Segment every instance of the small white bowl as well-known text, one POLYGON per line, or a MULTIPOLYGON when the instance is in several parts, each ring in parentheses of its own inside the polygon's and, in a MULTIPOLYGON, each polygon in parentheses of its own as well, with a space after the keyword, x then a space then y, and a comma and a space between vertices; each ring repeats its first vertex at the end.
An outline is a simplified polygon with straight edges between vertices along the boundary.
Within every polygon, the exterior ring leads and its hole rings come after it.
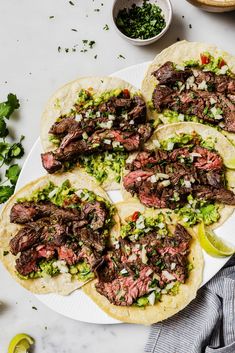
POLYGON ((139 38, 134 39, 127 36, 119 30, 119 29, 116 24, 116 19, 119 12, 121 10, 125 8, 129 8, 134 4, 140 6, 143 4, 143 0, 115 0, 113 4, 112 11, 112 17, 114 25, 114 26, 121 37, 125 39, 130 43, 134 45, 141 46, 148 45, 154 43, 164 35, 168 29, 171 23, 172 19, 172 6, 170 0, 149 0, 150 3, 153 3, 160 7, 164 16, 166 24, 165 28, 157 35, 153 37, 146 39, 137 39, 139 38))

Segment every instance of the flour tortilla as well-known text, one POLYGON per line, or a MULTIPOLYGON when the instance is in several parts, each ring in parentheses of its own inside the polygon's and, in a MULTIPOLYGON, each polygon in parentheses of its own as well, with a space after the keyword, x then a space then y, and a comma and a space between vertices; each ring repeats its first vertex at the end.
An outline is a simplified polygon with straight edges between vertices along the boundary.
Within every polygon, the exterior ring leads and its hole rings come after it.
MULTIPOLYGON (((96 291, 95 286, 96 280, 91 281, 83 287, 83 291, 104 311, 110 316, 123 322, 148 325, 167 319, 177 313, 188 305, 195 297, 202 280, 203 266, 203 256, 201 248, 192 230, 188 229, 193 238, 191 242, 191 251, 189 257, 188 257, 191 264, 193 264, 193 269, 190 273, 190 275, 185 284, 180 285, 179 293, 175 296, 167 295, 162 296, 161 301, 152 306, 146 306, 145 308, 133 307, 132 306, 126 307, 116 306, 110 303, 107 298, 101 295, 96 291)), ((133 210, 138 211, 147 216, 153 216, 160 212, 152 209, 143 209, 143 205, 137 202, 136 203, 122 202, 117 205, 122 223, 125 223, 127 217, 133 214, 133 210)))
MULTIPOLYGON (((155 71, 167 61, 171 61, 178 65, 182 65, 185 61, 193 59, 200 60, 200 54, 204 52, 208 52, 214 57, 218 57, 222 56, 227 64, 231 71, 235 74, 235 57, 211 44, 195 42, 190 42, 183 40, 172 45, 164 50, 154 58, 153 62, 149 66, 146 72, 143 80, 141 89, 144 97, 147 102, 152 100, 152 94, 157 84, 157 80, 151 73, 155 71)), ((162 116, 162 114, 157 112, 154 110, 147 113, 161 123, 163 120, 163 124, 167 124, 167 119, 162 116), (159 118, 161 115, 161 121, 159 118)), ((235 145, 235 133, 229 133, 222 130, 224 135, 226 135, 235 145)))
MULTIPOLYGON (((117 89, 128 89, 131 94, 137 94, 141 95, 141 92, 131 84, 121 79, 114 77, 84 77, 68 83, 62 87, 57 90, 47 103, 41 120, 41 131, 40 135, 43 148, 44 152, 52 151, 56 149, 55 145, 49 140, 49 135, 48 133, 50 128, 56 121, 59 116, 69 113, 71 110, 78 97, 78 94, 82 88, 98 95, 102 94, 106 91, 117 89)), ((105 190, 114 190, 120 188, 120 184, 115 181, 114 174, 110 173, 108 177, 102 186, 105 190)))
MULTIPOLYGON (((0 236, 0 259, 13 278, 25 288, 34 293, 40 294, 55 293, 62 295, 67 295, 78 288, 84 285, 84 282, 77 280, 73 280, 71 275, 67 273, 52 277, 33 279, 21 280, 17 275, 15 268, 15 260, 16 258, 9 250, 9 242, 10 240, 22 226, 17 224, 10 223, 10 211, 12 207, 17 201, 20 198, 29 197, 33 191, 44 188, 50 181, 57 185, 61 185, 66 180, 70 180, 71 186, 78 190, 84 188, 94 192, 101 197, 110 201, 107 195, 102 188, 99 187, 92 177, 79 170, 74 170, 74 173, 66 173, 59 175, 47 175, 29 183, 21 189, 9 199, 1 213, 0 220, 1 225, 0 236), (4 250, 9 252, 5 257, 3 254, 4 250)), ((111 234, 114 238, 119 232, 119 218, 116 214, 115 218, 116 224, 111 231, 111 234)))

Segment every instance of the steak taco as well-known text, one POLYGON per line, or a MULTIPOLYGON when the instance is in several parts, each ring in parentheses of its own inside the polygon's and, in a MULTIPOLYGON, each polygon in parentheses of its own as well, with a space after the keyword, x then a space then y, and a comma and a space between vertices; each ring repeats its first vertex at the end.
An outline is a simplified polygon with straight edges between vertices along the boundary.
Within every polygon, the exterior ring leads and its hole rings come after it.
POLYGON ((146 105, 139 91, 129 83, 114 77, 99 77, 93 78, 89 77, 79 79, 60 88, 49 101, 42 117, 41 140, 45 153, 42 154, 42 164, 49 174, 68 169, 77 164, 95 177, 98 182, 107 190, 119 188, 120 177, 122 169, 129 152, 137 151, 145 141, 150 137, 152 130, 151 124, 146 122, 146 105))
POLYGON ((28 184, 20 190, 8 201, 1 214, 0 249, 0 257, 3 263, 14 279, 24 287, 32 292, 40 294, 51 292, 66 295, 78 288, 94 277, 94 270, 102 259, 102 255, 110 239, 110 235, 114 236, 119 229, 119 219, 105 192, 100 188, 88 174, 75 170, 73 174, 67 173, 60 175, 43 177, 28 184))
POLYGON ((113 248, 108 252, 103 261, 96 269, 97 278, 83 287, 84 292, 102 309, 113 318, 124 322, 149 325, 168 318, 181 310, 194 298, 202 280, 203 262, 202 251, 191 230, 187 229, 164 213, 151 209, 145 209, 137 202, 123 203, 117 204, 122 223, 120 236, 113 244, 113 248))
POLYGON ((235 57, 234 57, 212 45, 201 43, 182 41, 171 46, 160 53, 149 67, 142 84, 142 92, 147 102, 148 100, 151 112, 158 121, 163 124, 187 121, 199 122, 213 126, 219 130, 235 143, 235 57))
POLYGON ((232 213, 235 205, 234 180, 235 171, 227 168, 235 157, 235 148, 223 135, 214 128, 197 123, 188 123, 170 124, 157 129, 148 143, 145 150, 134 155, 127 161, 125 174, 123 180, 124 198, 137 197, 144 206, 162 209, 170 209, 176 213, 181 221, 191 226, 203 221, 206 225, 214 228, 223 223, 232 213))

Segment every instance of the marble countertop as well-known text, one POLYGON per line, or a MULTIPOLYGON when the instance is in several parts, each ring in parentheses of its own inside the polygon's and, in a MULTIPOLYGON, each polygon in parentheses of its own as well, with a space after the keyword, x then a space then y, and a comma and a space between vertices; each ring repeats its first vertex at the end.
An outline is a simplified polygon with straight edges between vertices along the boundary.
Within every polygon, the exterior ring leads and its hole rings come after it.
MULTIPOLYGON (((112 0, 73 0, 73 5, 67 0, 44 0, 38 1, 22 0, 0 1, 0 45, 1 49, 0 64, 0 101, 4 100, 9 92, 17 93, 21 103, 21 110, 11 121, 12 133, 26 136, 24 144, 27 155, 39 134, 40 116, 46 101, 52 92, 61 85, 80 76, 93 75, 106 75, 128 66, 150 60, 162 49, 175 42, 177 38, 195 41, 204 41, 215 44, 234 54, 235 13, 219 14, 210 14, 193 7, 183 0, 172 0, 174 15, 172 24, 168 32, 159 42, 147 47, 134 47, 118 36, 112 25, 110 15, 112 0), (84 53, 80 52, 83 47, 82 40, 95 40, 94 48, 84 53), (109 27, 108 31, 102 29, 107 23, 109 27), (125 58, 118 58, 121 53, 125 58), (75 45, 76 51, 71 51, 75 45), (69 48, 67 54, 64 48, 69 48)), ((14 282, 0 264, 0 345, 2 353, 7 351, 8 341, 17 333, 26 332, 36 339, 35 353, 94 353, 117 353, 121 352, 136 353, 143 352, 148 335, 149 327, 123 324, 113 325, 96 325, 79 322, 60 316, 43 305, 31 294, 14 282)))

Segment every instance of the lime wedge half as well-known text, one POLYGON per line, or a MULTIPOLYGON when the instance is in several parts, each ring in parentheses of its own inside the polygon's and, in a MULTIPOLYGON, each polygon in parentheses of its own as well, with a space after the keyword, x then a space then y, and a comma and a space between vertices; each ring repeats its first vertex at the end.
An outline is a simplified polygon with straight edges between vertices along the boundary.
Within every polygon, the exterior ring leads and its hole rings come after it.
POLYGON ((8 353, 27 353, 30 347, 30 346, 34 344, 34 339, 28 335, 24 333, 20 333, 22 334, 16 334, 18 335, 14 336, 10 342, 8 349, 8 353))
POLYGON ((202 248, 210 255, 216 257, 224 257, 229 256, 235 253, 235 247, 226 243, 220 238, 215 235, 212 231, 208 231, 206 230, 203 222, 199 224, 198 229, 198 239, 202 248))

